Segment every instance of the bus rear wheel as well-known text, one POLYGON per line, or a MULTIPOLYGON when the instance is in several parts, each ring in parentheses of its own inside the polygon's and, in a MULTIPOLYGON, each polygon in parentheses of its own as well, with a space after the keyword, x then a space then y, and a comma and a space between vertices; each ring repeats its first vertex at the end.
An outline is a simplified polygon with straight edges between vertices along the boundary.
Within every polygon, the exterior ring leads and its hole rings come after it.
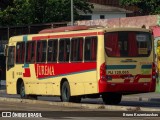
POLYGON ((103 95, 102 93, 102 98, 104 103, 110 105, 116 105, 120 103, 121 102, 122 94, 116 93, 104 93, 103 95))
POLYGON ((61 101, 64 102, 71 102, 71 98, 70 89, 69 83, 66 81, 64 82, 63 83, 61 89, 61 101))
POLYGON ((71 96, 69 83, 66 81, 62 84, 61 91, 61 97, 60 97, 62 102, 73 102, 80 103, 81 101, 81 96, 71 96))

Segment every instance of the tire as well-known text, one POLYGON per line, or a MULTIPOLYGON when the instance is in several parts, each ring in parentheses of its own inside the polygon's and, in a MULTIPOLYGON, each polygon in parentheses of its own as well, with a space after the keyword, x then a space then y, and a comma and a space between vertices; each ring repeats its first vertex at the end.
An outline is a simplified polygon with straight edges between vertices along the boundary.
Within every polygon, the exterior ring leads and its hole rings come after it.
POLYGON ((20 86, 20 97, 23 99, 27 99, 28 97, 25 92, 25 87, 23 81, 20 86))
POLYGON ((116 105, 120 103, 121 102, 122 94, 116 93, 104 93, 103 95, 102 93, 102 98, 104 103, 110 105, 116 105))
POLYGON ((80 103, 81 101, 81 96, 71 96, 69 83, 66 81, 62 84, 61 90, 61 94, 60 98, 62 102, 71 102, 80 103))
POLYGON ((70 91, 70 87, 67 81, 66 81, 62 84, 61 91, 61 101, 64 102, 71 102, 71 96, 70 91))
POLYGON ((22 99, 26 99, 37 100, 37 95, 26 95, 25 91, 25 87, 23 82, 22 81, 20 88, 20 96, 22 99))

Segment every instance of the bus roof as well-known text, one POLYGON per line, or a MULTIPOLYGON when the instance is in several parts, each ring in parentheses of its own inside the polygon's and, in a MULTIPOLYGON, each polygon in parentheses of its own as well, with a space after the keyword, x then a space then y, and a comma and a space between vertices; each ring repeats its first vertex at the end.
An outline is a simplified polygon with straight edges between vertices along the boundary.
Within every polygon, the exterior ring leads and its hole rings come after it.
POLYGON ((138 31, 147 32, 151 32, 151 30, 143 28, 139 28, 127 27, 121 27, 117 28, 105 28, 106 33, 107 32, 120 31, 138 31))
MULTIPOLYGON (((54 30, 52 28, 50 32, 49 32, 50 33, 43 31, 39 33, 41 34, 34 34, 24 35, 14 36, 10 38, 9 42, 15 42, 22 41, 22 40, 24 36, 31 37, 35 37, 42 36, 40 37, 47 36, 48 40, 49 38, 49 36, 58 35, 65 35, 63 34, 67 35, 71 34, 74 35, 72 34, 84 33, 99 32, 107 32, 122 31, 139 31, 146 32, 150 32, 150 30, 149 29, 141 28, 131 28, 127 27, 123 28, 125 27, 119 28, 113 28, 97 27, 89 27, 91 28, 87 27, 82 27, 82 29, 81 30, 77 30, 65 31, 66 32, 62 31, 60 30, 62 29, 57 29, 61 31, 56 32, 55 30, 55 32, 51 32, 52 31, 54 30)), ((83 36, 78 36, 81 37, 83 36)), ((31 40, 30 38, 29 40, 31 40)))
POLYGON ((39 34, 48 33, 62 32, 71 31, 85 30, 88 30, 89 28, 89 26, 68 26, 66 27, 61 27, 55 28, 45 29, 40 31, 39 34))

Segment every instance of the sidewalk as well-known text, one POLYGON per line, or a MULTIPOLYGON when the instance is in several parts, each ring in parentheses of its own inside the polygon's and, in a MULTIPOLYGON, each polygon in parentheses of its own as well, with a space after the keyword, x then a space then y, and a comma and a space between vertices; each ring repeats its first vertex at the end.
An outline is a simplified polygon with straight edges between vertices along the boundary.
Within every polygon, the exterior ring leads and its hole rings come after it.
POLYGON ((128 100, 144 101, 147 102, 159 102, 160 104, 160 93, 152 92, 148 93, 142 93, 138 94, 124 95, 122 99, 127 101, 128 100))

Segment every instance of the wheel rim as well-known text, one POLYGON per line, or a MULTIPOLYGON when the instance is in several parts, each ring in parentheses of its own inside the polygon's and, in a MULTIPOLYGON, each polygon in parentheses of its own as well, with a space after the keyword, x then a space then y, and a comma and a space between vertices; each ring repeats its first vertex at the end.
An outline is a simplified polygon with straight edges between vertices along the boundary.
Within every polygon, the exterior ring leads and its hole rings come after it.
POLYGON ((23 85, 21 88, 21 97, 23 98, 25 95, 25 89, 23 85))
POLYGON ((65 101, 68 100, 68 89, 65 87, 63 91, 63 96, 65 101))

